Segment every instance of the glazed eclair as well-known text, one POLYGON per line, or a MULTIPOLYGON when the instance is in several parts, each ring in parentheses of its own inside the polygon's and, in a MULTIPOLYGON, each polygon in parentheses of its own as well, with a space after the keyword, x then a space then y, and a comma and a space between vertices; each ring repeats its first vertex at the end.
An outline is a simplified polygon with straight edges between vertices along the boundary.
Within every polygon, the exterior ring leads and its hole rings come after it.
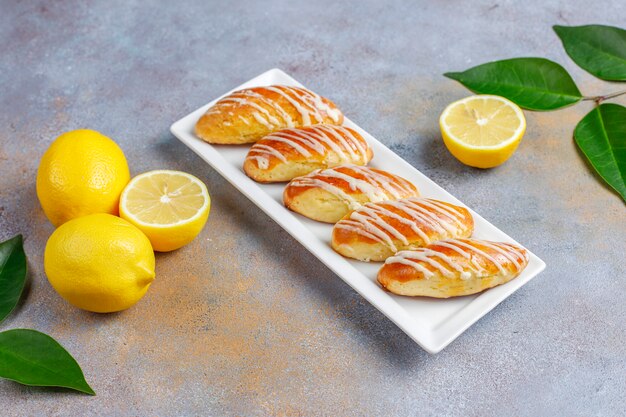
POLYGON ((470 212, 465 208, 441 201, 427 198, 412 197, 395 201, 393 200, 366 204, 347 215, 333 227, 331 244, 334 250, 344 256, 364 261, 382 261, 400 251, 427 246, 433 242, 444 239, 469 237, 473 233, 474 223, 470 212))
POLYGON ((342 112, 329 100, 309 90, 303 88, 279 85, 256 87, 236 91, 224 97, 206 111, 198 121, 195 127, 195 132, 198 137, 207 142, 215 144, 235 144, 252 143, 257 141, 270 133, 286 128, 294 128, 320 124, 342 125, 344 118, 342 112))
POLYGON ((322 222, 335 223, 351 211, 368 202, 376 202, 418 196, 419 192, 415 186, 405 179, 385 171, 356 165, 342 165, 337 167, 314 171, 307 175, 295 178, 286 186, 283 195, 283 200, 286 207, 306 217, 322 222))
POLYGON ((296 129, 285 129, 266 136, 251 147, 244 161, 243 169, 248 176, 258 182, 282 182, 289 181, 296 177, 308 174, 317 169, 323 169, 337 166, 342 164, 365 165, 372 159, 373 153, 369 145, 361 135, 353 129, 342 126, 324 125, 317 125, 296 129))
POLYGON ((378 274, 377 280, 388 291, 400 295, 445 298, 473 294, 507 282, 518 276, 528 264, 529 254, 525 249, 513 244, 471 239, 454 239, 440 241, 423 248, 398 252, 395 256, 388 258, 378 274))

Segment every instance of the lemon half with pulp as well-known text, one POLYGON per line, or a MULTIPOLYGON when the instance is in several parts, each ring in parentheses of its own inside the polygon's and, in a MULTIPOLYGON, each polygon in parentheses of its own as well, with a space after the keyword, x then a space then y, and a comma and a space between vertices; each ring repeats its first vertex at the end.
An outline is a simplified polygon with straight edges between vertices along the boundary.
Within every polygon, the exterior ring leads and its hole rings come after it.
POLYGON ((493 95, 475 95, 452 103, 444 110, 440 118, 440 127, 444 142, 449 151, 460 161, 467 165, 480 168, 490 168, 500 165, 510 158, 517 148, 525 131, 526 123, 522 110, 516 104, 505 98, 493 95))
POLYGON ((131 180, 122 193, 120 200, 120 216, 134 225, 146 234, 152 244, 154 250, 163 252, 177 249, 192 241, 200 232, 206 223, 210 209, 210 196, 204 183, 194 176, 180 171, 164 170, 155 170, 138 175, 131 180))

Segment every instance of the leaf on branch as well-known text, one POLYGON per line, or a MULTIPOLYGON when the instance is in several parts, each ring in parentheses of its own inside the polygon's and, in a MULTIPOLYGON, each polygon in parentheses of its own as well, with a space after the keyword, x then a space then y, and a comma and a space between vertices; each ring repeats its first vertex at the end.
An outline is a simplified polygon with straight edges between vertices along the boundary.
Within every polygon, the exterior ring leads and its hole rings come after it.
POLYGON ((598 78, 611 81, 626 81, 626 30, 615 27, 600 25, 591 25, 572 27, 556 25, 553 29, 561 40, 568 55, 577 65, 598 78))
POLYGON ((20 234, 8 240, 0 243, 0 323, 11 313, 18 303, 24 288, 26 278, 27 266, 26 257, 23 248, 23 240, 20 234))
POLYGON ((626 107, 610 103, 604 103, 597 107, 586 115, 578 124, 574 133, 575 141, 592 166, 605 181, 626 201, 626 107))
POLYGON ((581 100, 582 96, 572 78, 563 67, 556 63, 543 58, 516 58, 492 62, 473 67, 463 72, 456 72, 444 73, 446 77, 456 80, 474 92, 481 94, 492 94, 505 97, 526 109, 543 111, 561 108, 575 103, 581 100))
POLYGON ((0 377, 26 385, 37 386, 51 386, 68 388, 92 395, 96 394, 85 380, 82 370, 75 360, 61 345, 48 335, 34 330, 24 329, 15 329, 0 333, 0 377))

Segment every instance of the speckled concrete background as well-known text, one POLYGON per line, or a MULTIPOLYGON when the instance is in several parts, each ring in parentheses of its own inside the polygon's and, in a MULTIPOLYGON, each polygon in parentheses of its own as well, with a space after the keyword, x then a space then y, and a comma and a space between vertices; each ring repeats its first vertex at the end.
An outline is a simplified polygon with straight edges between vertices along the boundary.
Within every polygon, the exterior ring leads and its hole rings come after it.
POLYGON ((75 355, 98 396, 90 397, 61 390, 30 388, 0 380, 0 405, 3 415, 278 415, 620 416, 626 409, 626 239, 625 204, 589 171, 572 141, 573 126, 592 106, 587 103, 552 113, 527 113, 528 131, 516 155, 503 167, 483 172, 459 165, 442 147, 436 120, 445 105, 469 93, 440 74, 496 59, 518 56, 544 56, 565 64, 587 95, 611 92, 620 88, 595 79, 573 66, 550 27, 554 24, 604 23, 625 26, 626 3, 574 1, 458 1, 413 3, 288 1, 254 2, 146 2, 118 0, 58 2, 2 1, 0 13, 0 239, 23 233, 30 266, 30 289, 21 307, 1 328, 30 327, 52 334, 75 355), (546 260, 549 268, 437 355, 429 356, 169 133, 169 124, 225 91, 275 66, 339 103, 346 114, 435 181, 546 260), (207 182, 214 202, 208 225, 196 241, 178 252, 158 256, 157 279, 145 298, 134 308, 119 314, 97 315, 79 311, 61 300, 45 279, 42 263, 44 245, 52 230, 35 197, 35 174, 39 158, 57 134, 79 127, 95 128, 115 139, 125 151, 134 174, 161 167, 189 171, 207 182))

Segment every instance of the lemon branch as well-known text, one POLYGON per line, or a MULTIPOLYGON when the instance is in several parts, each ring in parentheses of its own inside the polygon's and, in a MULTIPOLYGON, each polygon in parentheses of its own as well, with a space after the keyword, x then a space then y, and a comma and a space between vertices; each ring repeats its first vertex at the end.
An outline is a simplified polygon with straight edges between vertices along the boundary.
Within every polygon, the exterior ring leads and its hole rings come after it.
POLYGON ((584 97, 581 99, 584 101, 594 101, 598 104, 599 104, 604 101, 610 99, 626 94, 626 90, 622 91, 621 91, 605 95, 598 96, 584 97))

